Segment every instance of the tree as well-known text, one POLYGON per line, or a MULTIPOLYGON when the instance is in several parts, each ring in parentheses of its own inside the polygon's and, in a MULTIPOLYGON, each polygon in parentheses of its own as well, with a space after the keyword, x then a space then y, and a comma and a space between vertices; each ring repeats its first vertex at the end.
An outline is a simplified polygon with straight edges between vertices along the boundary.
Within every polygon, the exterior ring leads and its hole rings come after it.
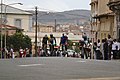
POLYGON ((76 42, 75 44, 76 48, 75 46, 75 50, 78 54, 80 51, 80 47, 79 42, 76 42))
POLYGON ((75 45, 72 44, 74 43, 70 40, 68 40, 68 49, 73 49, 73 47, 71 46, 75 46, 75 50, 78 54, 80 52, 79 43, 80 42, 75 42, 74 41, 75 45))
POLYGON ((17 32, 13 35, 8 37, 7 42, 9 42, 7 46, 10 48, 11 46, 14 50, 18 50, 17 51, 21 48, 25 49, 26 48, 31 48, 32 45, 31 40, 27 35, 23 35, 22 32, 17 32))
POLYGON ((73 42, 70 40, 68 40, 68 49, 72 49, 73 42))

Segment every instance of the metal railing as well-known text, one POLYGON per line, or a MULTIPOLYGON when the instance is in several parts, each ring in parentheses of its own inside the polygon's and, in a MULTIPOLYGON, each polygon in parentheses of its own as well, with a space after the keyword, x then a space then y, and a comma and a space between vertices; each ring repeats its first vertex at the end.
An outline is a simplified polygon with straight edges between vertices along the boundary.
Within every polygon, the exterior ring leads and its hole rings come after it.
POLYGON ((117 2, 120 1, 120 0, 109 0, 109 3, 113 2, 117 2))

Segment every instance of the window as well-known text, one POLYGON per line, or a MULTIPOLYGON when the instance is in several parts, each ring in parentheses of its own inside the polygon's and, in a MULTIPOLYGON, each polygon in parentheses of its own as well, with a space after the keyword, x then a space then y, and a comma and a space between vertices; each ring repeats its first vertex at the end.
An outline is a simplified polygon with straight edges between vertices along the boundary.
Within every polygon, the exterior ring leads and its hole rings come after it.
POLYGON ((4 20, 4 18, 0 18, 0 24, 3 24, 4 20))
POLYGON ((106 33, 104 33, 104 37, 106 38, 106 33))
POLYGON ((120 28, 119 31, 118 37, 119 36, 118 38, 120 39, 120 28))
POLYGON ((119 19, 119 23, 120 21, 120 14, 119 17, 118 16, 119 19))
POLYGON ((101 33, 101 39, 105 38, 103 37, 103 33, 101 33))
POLYGON ((22 19, 15 19, 15 26, 19 28, 21 28, 22 23, 21 20, 22 19))

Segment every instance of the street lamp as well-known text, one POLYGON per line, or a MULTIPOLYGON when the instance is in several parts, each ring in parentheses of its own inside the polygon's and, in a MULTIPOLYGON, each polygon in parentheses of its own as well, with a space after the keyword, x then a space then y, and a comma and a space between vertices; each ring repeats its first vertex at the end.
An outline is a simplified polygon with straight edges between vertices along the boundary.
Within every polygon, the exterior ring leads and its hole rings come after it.
POLYGON ((7 7, 10 5, 17 5, 15 4, 24 5, 21 3, 14 3, 6 5, 5 4, 5 8, 4 8, 5 10, 4 15, 5 19, 4 20, 4 24, 3 22, 5 29, 5 51, 6 49, 6 26, 5 26, 7 22, 7 7))

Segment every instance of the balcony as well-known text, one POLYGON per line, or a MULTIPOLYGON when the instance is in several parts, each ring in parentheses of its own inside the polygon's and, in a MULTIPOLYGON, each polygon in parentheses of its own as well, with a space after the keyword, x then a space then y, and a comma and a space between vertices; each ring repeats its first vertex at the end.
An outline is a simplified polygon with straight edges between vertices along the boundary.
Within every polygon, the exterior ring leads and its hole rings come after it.
POLYGON ((98 14, 99 13, 95 12, 93 13, 92 14, 93 19, 94 18, 98 16, 98 14))
POLYGON ((99 2, 97 1, 99 0, 91 0, 90 6, 91 5, 99 2))
POLYGON ((120 0, 109 0, 108 6, 111 5, 119 5, 120 4, 120 0))
POLYGON ((109 3, 107 4, 110 9, 110 10, 115 11, 117 10, 118 12, 120 9, 120 0, 109 0, 109 3))

